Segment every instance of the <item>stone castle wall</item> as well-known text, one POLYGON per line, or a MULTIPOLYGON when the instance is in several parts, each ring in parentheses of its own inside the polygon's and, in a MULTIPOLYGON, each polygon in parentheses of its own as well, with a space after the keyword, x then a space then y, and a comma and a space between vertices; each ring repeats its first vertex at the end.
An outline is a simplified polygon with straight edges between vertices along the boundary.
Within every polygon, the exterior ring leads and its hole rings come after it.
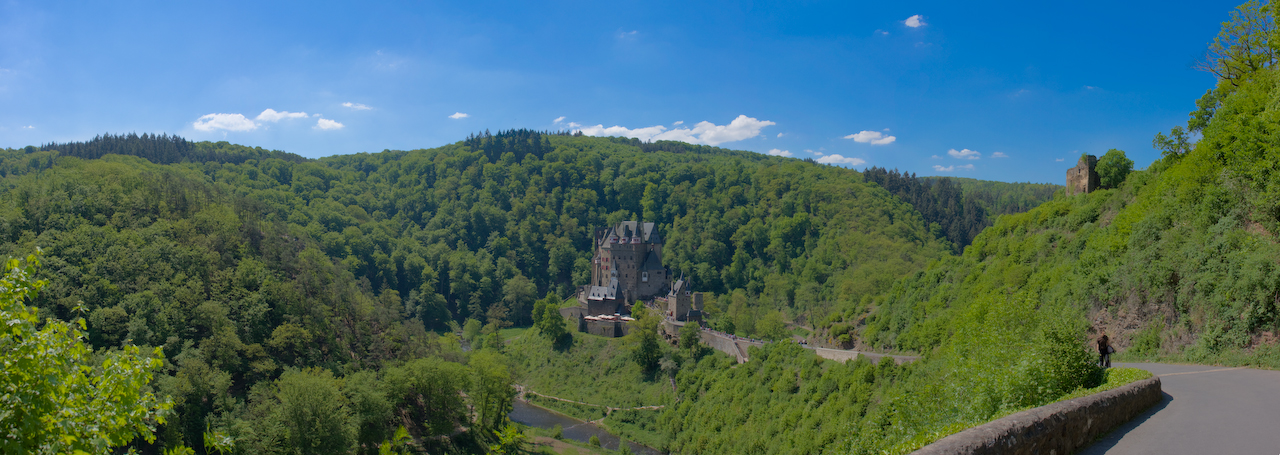
POLYGON ((1081 157, 1076 166, 1067 170, 1066 179, 1066 195, 1068 196, 1092 192, 1100 187, 1100 178, 1096 171, 1097 158, 1092 155, 1087 155, 1081 157))

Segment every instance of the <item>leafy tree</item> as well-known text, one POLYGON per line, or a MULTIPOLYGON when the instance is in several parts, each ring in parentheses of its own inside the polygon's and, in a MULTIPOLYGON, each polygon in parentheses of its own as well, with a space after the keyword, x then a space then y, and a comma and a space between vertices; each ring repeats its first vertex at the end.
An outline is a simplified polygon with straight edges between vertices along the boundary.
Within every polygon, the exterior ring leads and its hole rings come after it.
POLYGON ((563 337, 570 336, 565 325, 565 321, 559 312, 559 308, 555 305, 547 305, 543 307, 544 314, 541 319, 538 327, 541 333, 548 338, 560 344, 563 337))
POLYGON ((632 348, 632 359, 641 366, 645 373, 650 375, 657 371, 662 354, 660 345, 657 338, 658 325, 660 316, 650 311, 642 304, 636 304, 632 310, 632 316, 636 319, 632 323, 627 337, 631 338, 632 348))
POLYGON ((1162 132, 1158 132, 1154 138, 1152 143, 1152 147, 1162 151, 1162 157, 1170 161, 1175 161, 1190 152, 1192 147, 1192 143, 1185 130, 1180 126, 1175 126, 1171 131, 1169 136, 1165 136, 1162 132))
POLYGON ((1275 64, 1280 55, 1280 43, 1274 43, 1271 39, 1276 32, 1276 23, 1274 5, 1270 3, 1260 3, 1256 0, 1251 0, 1239 6, 1231 14, 1231 20, 1222 24, 1222 28, 1218 35, 1210 45, 1203 60, 1197 63, 1197 69, 1212 73, 1221 81, 1233 87, 1240 85, 1243 78, 1275 64))
POLYGON ((759 338, 770 340, 782 340, 790 337, 790 333, 787 331, 785 323, 782 318, 782 314, 777 311, 770 311, 763 315, 756 324, 756 333, 759 338))
POLYGON ((504 426, 511 409, 514 391, 510 374, 506 365, 501 357, 492 351, 482 351, 474 354, 468 362, 473 374, 469 390, 475 415, 475 424, 489 431, 496 431, 504 426))
POLYGON ((340 388, 340 382, 330 371, 315 369, 287 370, 277 381, 277 398, 279 402, 279 416, 287 432, 287 446, 291 452, 299 454, 333 454, 346 453, 352 447, 354 440, 352 433, 351 416, 347 401, 340 388))
POLYGON ((406 427, 411 434, 420 438, 430 438, 449 435, 467 422, 465 404, 460 393, 472 383, 470 371, 462 365, 433 358, 414 360, 403 365, 386 369, 381 386, 392 409, 392 425, 406 427))
POLYGON ((147 387, 155 370, 163 364, 161 350, 157 348, 147 355, 131 344, 107 353, 99 364, 93 361, 95 356, 85 341, 85 320, 78 319, 72 323, 51 319, 40 322, 35 308, 25 305, 48 283, 34 279, 39 262, 37 255, 29 255, 24 262, 13 259, 6 261, 0 283, 0 318, 8 328, 0 333, 0 360, 5 365, 0 374, 0 436, 0 451, 7 453, 105 453, 139 438, 154 442, 154 425, 165 423, 164 414, 172 407, 168 401, 157 398, 147 387))
POLYGON ((1116 149, 1110 149, 1103 157, 1099 159, 1096 170, 1100 178, 1100 183, 1103 188, 1116 188, 1120 186, 1132 170, 1134 162, 1126 157, 1123 151, 1116 149))

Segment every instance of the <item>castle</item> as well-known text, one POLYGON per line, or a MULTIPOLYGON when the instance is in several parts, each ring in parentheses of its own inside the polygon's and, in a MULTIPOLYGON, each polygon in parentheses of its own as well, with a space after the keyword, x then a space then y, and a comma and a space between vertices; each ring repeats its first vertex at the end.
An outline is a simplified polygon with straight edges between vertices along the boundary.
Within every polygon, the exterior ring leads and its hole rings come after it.
POLYGON ((1083 155, 1075 167, 1067 170, 1066 179, 1066 195, 1082 194, 1092 192, 1100 187, 1100 178, 1095 169, 1098 161, 1096 157, 1092 155, 1083 155))
POLYGON ((664 304, 667 308, 655 308, 666 313, 666 318, 677 318, 682 321, 687 319, 691 311, 700 319, 701 294, 692 293, 686 280, 680 279, 672 286, 669 273, 662 263, 663 242, 654 222, 623 221, 614 226, 595 230, 593 244, 592 274, 590 284, 580 287, 577 294, 578 306, 560 309, 562 316, 579 320, 579 330, 598 335, 616 337, 625 335, 632 306, 638 302, 649 301, 655 304, 664 304))

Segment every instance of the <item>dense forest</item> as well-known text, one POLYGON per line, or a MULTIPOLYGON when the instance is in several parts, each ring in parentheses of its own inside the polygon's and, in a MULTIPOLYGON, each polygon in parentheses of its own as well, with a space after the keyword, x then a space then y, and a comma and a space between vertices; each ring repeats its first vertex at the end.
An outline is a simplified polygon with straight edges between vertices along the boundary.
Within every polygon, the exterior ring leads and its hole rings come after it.
POLYGON ((876 183, 912 206, 921 214, 933 234, 949 241, 957 254, 970 244, 975 236, 993 223, 998 215, 1024 212, 1051 198, 1059 186, 1050 184, 1008 183, 945 177, 918 177, 913 174, 871 166, 862 172, 866 181, 876 183))
POLYGON ((948 242, 929 231, 918 210, 851 170, 802 161, 672 142, 644 143, 629 139, 587 137, 519 130, 475 135, 439 149, 347 155, 309 161, 283 152, 219 143, 190 142, 167 135, 102 135, 91 141, 0 151, 0 249, 16 258, 41 249, 36 278, 47 282, 31 302, 42 317, 84 321, 84 337, 103 353, 129 346, 155 347, 163 361, 150 386, 172 402, 168 420, 153 422, 158 438, 150 447, 188 446, 204 454, 220 434, 237 442, 236 453, 269 453, 303 447, 316 453, 351 446, 374 450, 404 426, 408 437, 428 450, 473 452, 500 439, 502 409, 510 404, 510 381, 462 379, 504 376, 505 361, 483 357, 503 346, 497 341, 478 353, 464 353, 456 333, 466 326, 491 337, 504 327, 532 324, 536 300, 568 298, 587 277, 591 228, 628 219, 656 221, 666 238, 665 264, 714 296, 708 309, 718 327, 741 334, 783 337, 781 320, 803 322, 886 291, 894 280, 948 255, 948 242), (339 399, 325 401, 329 440, 306 440, 297 412, 321 412, 300 389, 323 390, 339 399), (444 386, 465 393, 470 402, 427 403, 413 397, 444 386), (434 412, 445 420, 425 423, 420 416, 434 412))

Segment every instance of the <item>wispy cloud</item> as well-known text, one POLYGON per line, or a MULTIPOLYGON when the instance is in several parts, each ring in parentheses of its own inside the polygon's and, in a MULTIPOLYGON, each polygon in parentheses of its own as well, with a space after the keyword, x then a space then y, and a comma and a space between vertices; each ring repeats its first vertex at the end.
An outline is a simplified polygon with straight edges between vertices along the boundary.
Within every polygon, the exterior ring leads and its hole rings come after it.
POLYGON ((193 123, 193 127, 198 131, 213 132, 218 130, 242 132, 256 130, 259 125, 241 114, 212 113, 200 117, 193 123))
POLYGON ((954 158, 961 159, 969 159, 971 160, 980 158, 980 153, 972 150, 966 149, 959 150, 953 149, 948 150, 948 155, 954 158))
POLYGON ((776 137, 778 138, 782 138, 783 137, 785 133, 778 133, 776 137))
POLYGON ((922 15, 913 15, 905 20, 904 23, 907 27, 916 28, 921 27, 927 25, 923 20, 922 15))
POLYGON ((680 141, 697 144, 718 145, 722 143, 738 141, 758 136, 764 127, 777 124, 774 122, 740 115, 726 125, 718 125, 705 121, 699 122, 692 128, 678 128, 670 129, 661 125, 633 129, 621 126, 605 127, 601 124, 582 127, 576 130, 591 136, 619 136, 636 138, 647 141, 662 140, 680 141))
POLYGON ((1062 162, 1066 160, 1063 158, 1058 158, 1054 161, 1058 162, 1062 162))
POLYGON ((566 117, 564 116, 560 116, 553 120, 553 124, 557 124, 562 122, 562 121, 566 119, 566 117))
POLYGON ((1008 158, 1008 155, 1002 152, 995 152, 991 154, 991 158, 1008 158))
POLYGON ((342 106, 353 109, 358 110, 370 110, 373 108, 371 107, 360 103, 344 102, 342 106))
POLYGON ((973 170, 975 165, 969 164, 967 165, 958 165, 948 166, 934 165, 933 168, 935 171, 942 172, 953 172, 957 170, 973 170))
POLYGON ((35 129, 35 127, 31 125, 26 125, 28 126, 23 126, 22 129, 35 129))
POLYGON ((845 164, 851 166, 856 166, 864 164, 866 161, 862 159, 853 157, 844 157, 839 154, 832 154, 824 156, 814 161, 819 163, 828 164, 845 164))
POLYGON ((275 122, 285 119, 304 118, 308 117, 308 114, 304 112, 294 112, 282 111, 278 112, 272 109, 266 109, 254 119, 258 121, 275 122))
POLYGON ((938 155, 933 155, 932 154, 931 159, 942 159, 942 157, 938 155))
POLYGON ((335 130, 345 128, 343 124, 333 120, 323 118, 319 118, 314 128, 322 130, 335 130))
POLYGON ((673 122, 673 126, 677 126, 682 124, 685 122, 683 120, 679 121, 673 122))
POLYGON ((852 139, 856 142, 863 143, 868 143, 872 145, 888 145, 896 140, 895 136, 886 135, 878 131, 861 131, 861 132, 844 136, 843 139, 852 139))
POLYGON ((626 31, 622 31, 620 30, 617 35, 617 38, 621 40, 624 39, 631 39, 635 38, 638 33, 638 30, 626 31))
POLYGON ((790 157, 794 155, 789 151, 775 148, 768 151, 767 154, 773 156, 790 157))
POLYGON ((449 118, 454 119, 460 119, 469 117, 469 115, 465 113, 457 112, 455 112, 455 114, 450 115, 449 118))

